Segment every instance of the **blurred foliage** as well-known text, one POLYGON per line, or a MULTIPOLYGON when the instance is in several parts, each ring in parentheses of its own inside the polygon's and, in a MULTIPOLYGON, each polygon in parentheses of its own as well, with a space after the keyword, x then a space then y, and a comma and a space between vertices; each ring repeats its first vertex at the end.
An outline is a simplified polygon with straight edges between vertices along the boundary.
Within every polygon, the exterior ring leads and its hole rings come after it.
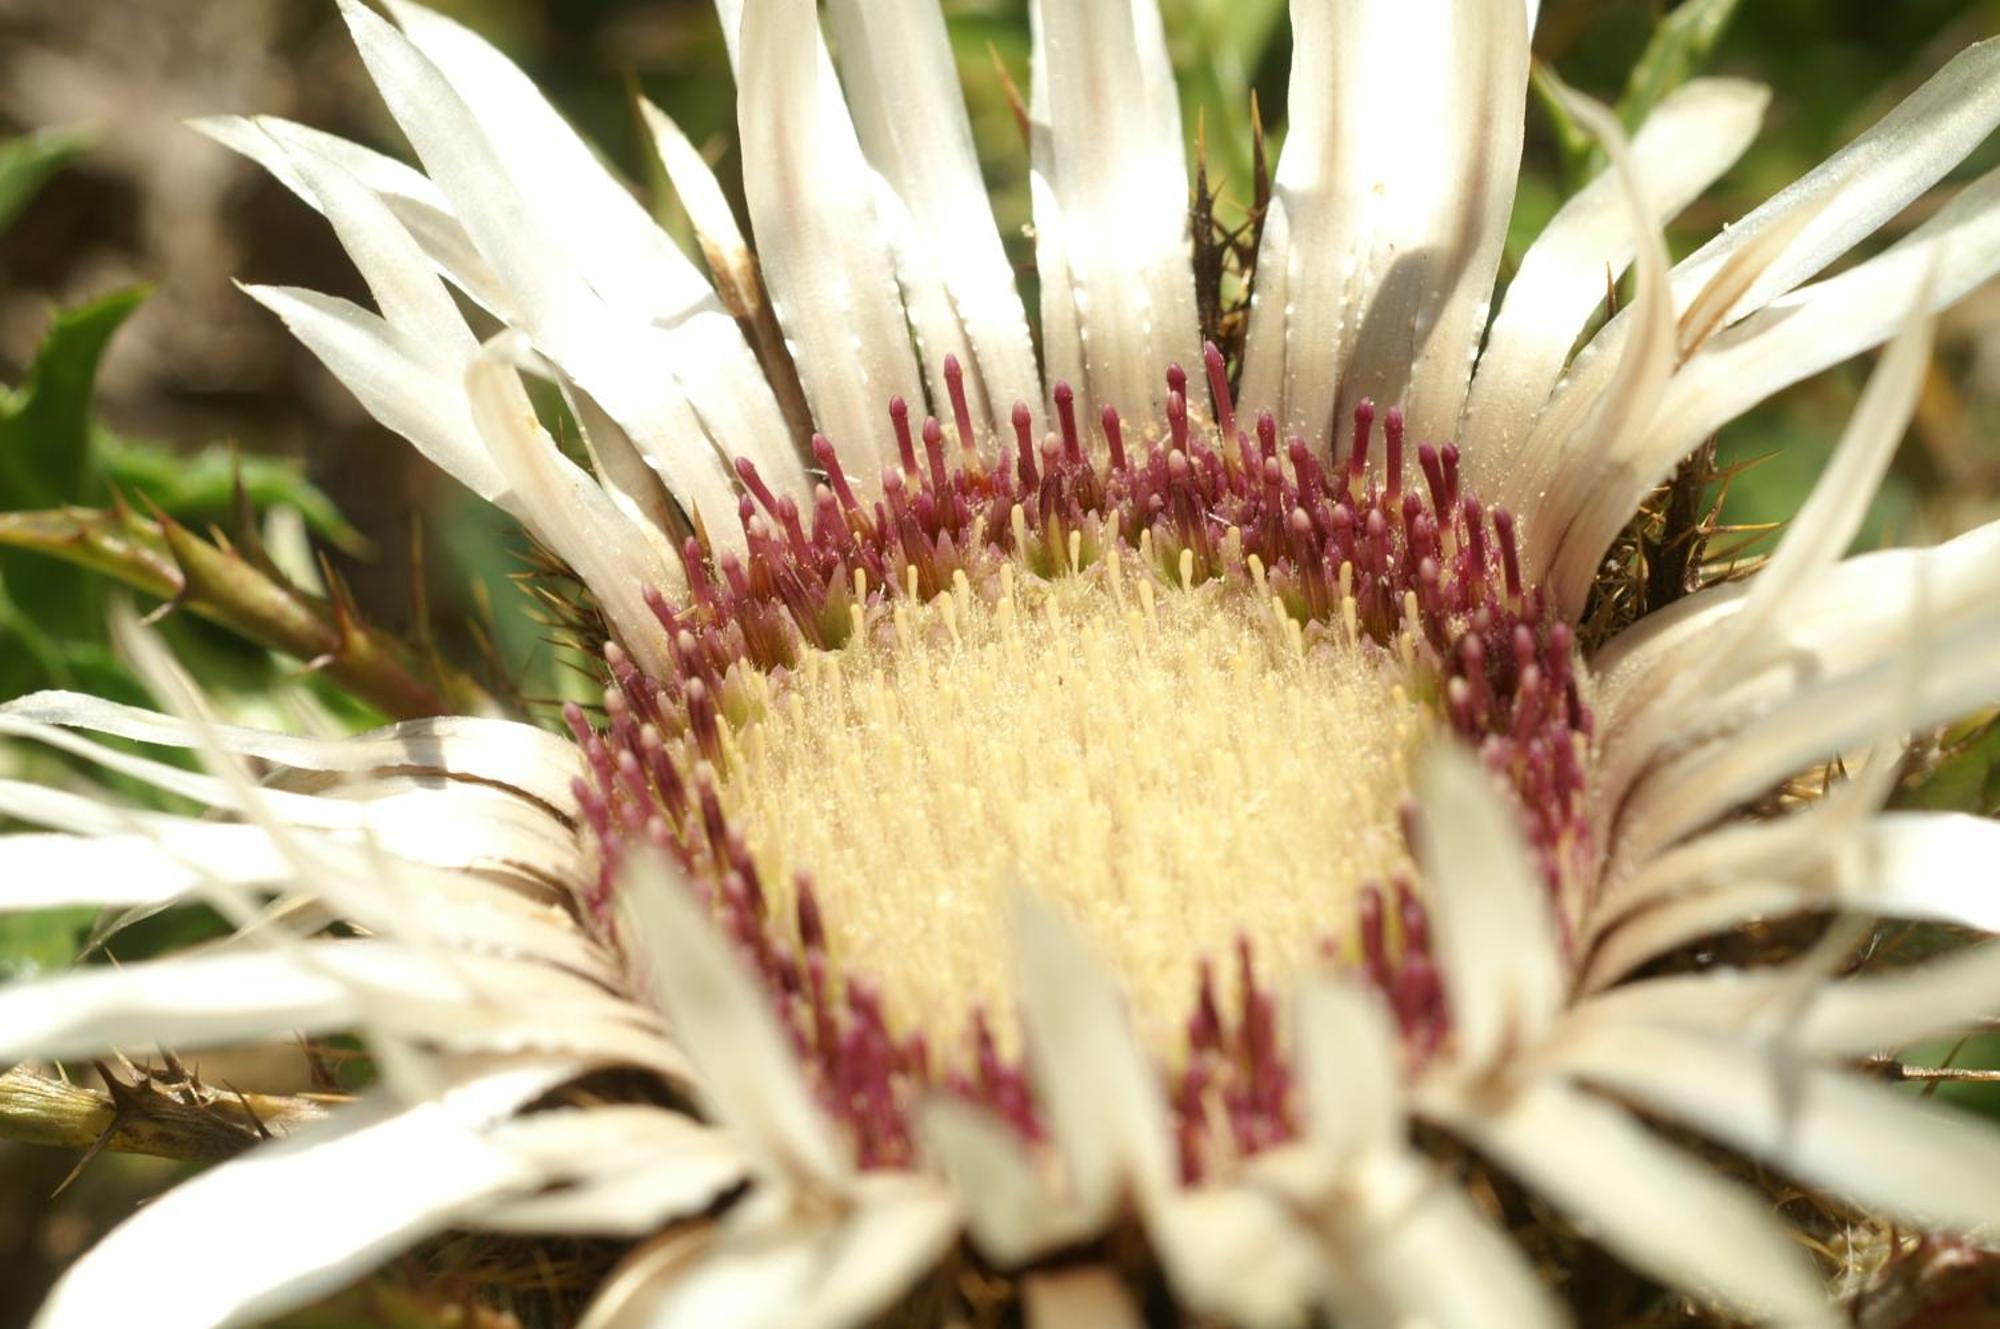
POLYGON ((73 128, 60 127, 42 130, 0 143, 0 232, 4 230, 27 205, 53 173, 88 147, 90 140, 86 132, 73 128))

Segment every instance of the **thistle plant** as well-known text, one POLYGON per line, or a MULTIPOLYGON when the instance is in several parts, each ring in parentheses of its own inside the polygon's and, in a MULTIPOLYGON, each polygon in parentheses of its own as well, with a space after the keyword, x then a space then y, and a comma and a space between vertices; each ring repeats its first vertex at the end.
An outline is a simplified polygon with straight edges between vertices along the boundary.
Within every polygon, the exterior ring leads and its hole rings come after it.
POLYGON ((448 1233, 488 1233, 489 1269, 577 1237, 621 1243, 574 1298, 587 1325, 1915 1323, 1922 1280, 1978 1260, 2000 1217, 2000 1133, 1870 1073, 1920 1037, 1972 1029, 2000 1008, 1990 821, 1886 807, 1919 740, 2000 700, 1999 525, 1934 546, 1843 557, 1920 398, 1939 311, 2000 272, 2000 174, 1978 177, 1887 250, 1821 275, 1955 168, 2000 122, 2000 43, 1970 47, 1837 154, 1674 264, 1659 228, 1727 170, 1754 137, 1769 97, 1748 81, 1699 77, 1651 99, 1637 131, 1545 71, 1541 92, 1603 160, 1500 283, 1528 98, 1534 5, 1294 0, 1288 128, 1246 234, 1218 229, 1188 154, 1163 21, 1151 0, 1035 1, 1026 99, 1038 313, 1032 323, 983 186, 942 17, 930 0, 830 0, 718 0, 737 94, 747 233, 703 158, 657 107, 641 111, 707 267, 684 255, 521 72, 471 30, 406 0, 341 6, 361 57, 422 168, 268 117, 202 123, 326 216, 376 307, 299 289, 247 287, 381 422, 519 524, 576 589, 567 618, 594 685, 551 724, 502 715, 458 676, 166 521, 41 514, 8 527, 290 652, 410 719, 346 739, 224 725, 157 639, 125 615, 116 635, 160 709, 47 690, 0 705, 0 728, 198 804, 197 816, 0 785, 0 811, 46 829, 0 839, 0 907, 213 908, 234 931, 191 951, 0 988, 0 1059, 106 1060, 102 1102, 15 1071, 45 1139, 161 1147, 161 1121, 192 1116, 249 1147, 151 1203, 76 1263, 40 1314, 44 1326, 105 1324, 154 1270, 176 1271, 156 1318, 187 1325, 268 1320, 448 1233), (1704 514, 1673 483, 1721 426, 1780 389, 1886 343, 1824 476, 1752 576, 1703 564, 1704 514), (376 1078, 350 1101, 232 1096, 184 1068, 116 1067, 117 1050, 264 1044, 353 1035, 376 1078), (1948 942, 1919 962, 1880 963, 1876 920, 1917 921, 1948 942), (566 450, 533 408, 531 383, 553 383, 579 447, 566 450), (1663 540, 1690 585, 1639 595, 1663 540), (199 772, 102 736, 194 753, 199 772), (1599 323, 1608 277, 1631 292, 1599 323))

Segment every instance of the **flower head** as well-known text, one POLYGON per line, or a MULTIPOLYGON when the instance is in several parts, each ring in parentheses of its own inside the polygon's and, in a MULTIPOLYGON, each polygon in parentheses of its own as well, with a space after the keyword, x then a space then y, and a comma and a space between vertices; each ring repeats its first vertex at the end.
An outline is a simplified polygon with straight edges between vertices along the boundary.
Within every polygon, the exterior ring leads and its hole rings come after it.
POLYGON ((534 534, 586 587, 603 705, 566 708, 566 732, 463 716, 325 742, 218 727, 144 633, 123 633, 174 719, 65 693, 8 702, 0 723, 208 805, 216 818, 145 816, 18 789, 0 807, 55 829, 0 841, 16 906, 210 902, 242 926, 224 946, 0 992, 0 1051, 50 1057, 357 1030, 383 1076, 366 1098, 163 1197, 75 1267, 43 1322, 96 1324, 137 1270, 174 1258, 199 1273, 175 1321, 244 1320, 296 1303, 445 1227, 647 1238, 602 1290, 593 1324, 857 1324, 895 1307, 948 1322, 978 1287, 1039 1325, 1128 1321, 1150 1278, 1187 1314, 1245 1323, 1561 1324, 1564 1253, 1525 1255, 1458 1179, 1502 1175, 1640 1274, 1735 1317, 1833 1324, 1825 1281, 1752 1187, 1696 1157, 1696 1136, 1890 1222, 1978 1238, 2000 1215, 2000 1137, 1841 1065, 1991 1012, 2000 962, 1985 943, 1910 970, 1843 978, 1857 917, 2000 927, 1968 865, 1997 838, 1986 821, 1881 811, 1907 738, 2000 692, 1993 527, 1936 548, 1841 559, 1922 387, 1933 311, 2000 270, 2000 176, 1977 180, 1898 246, 1825 280, 1812 278, 1939 179, 2000 121, 2000 45, 1969 49, 1869 132, 1677 266, 1657 232, 1750 141, 1766 97, 1749 83, 1697 79, 1663 101, 1630 142, 1601 107, 1562 93, 1611 163, 1550 222, 1487 319, 1519 156, 1533 6, 1294 3, 1291 126, 1262 223, 1241 350, 1226 354, 1190 260, 1182 125, 1158 15, 1148 0, 1035 3, 1030 126, 1040 355, 984 195, 940 14, 925 0, 834 0, 826 47, 810 0, 720 4, 736 72, 752 251, 698 154, 649 106, 660 155, 701 235, 704 279, 518 71, 464 27, 397 0, 392 23, 343 0, 356 45, 424 169, 272 119, 207 123, 327 215, 371 288, 376 312, 307 291, 251 288, 383 422, 534 534), (1617 536, 1681 459, 1724 422, 1785 384, 1892 339, 1825 478, 1761 572, 1613 630, 1592 599, 1617 536), (276 1195, 311 1197, 310 1236, 211 1244, 276 1195), (522 376, 556 382, 589 456, 578 466, 537 423, 522 376), (78 729, 199 749, 201 776, 97 745, 78 729), (1605 283, 1629 266, 1637 294, 1571 358, 1605 283), (1830 761, 1848 776, 1815 802, 1767 796, 1830 761), (480 342, 457 296, 505 326, 480 342), (1438 70, 1435 96, 1408 96, 1408 69, 1438 70), (1781 929, 1804 946, 1728 945, 1781 929))

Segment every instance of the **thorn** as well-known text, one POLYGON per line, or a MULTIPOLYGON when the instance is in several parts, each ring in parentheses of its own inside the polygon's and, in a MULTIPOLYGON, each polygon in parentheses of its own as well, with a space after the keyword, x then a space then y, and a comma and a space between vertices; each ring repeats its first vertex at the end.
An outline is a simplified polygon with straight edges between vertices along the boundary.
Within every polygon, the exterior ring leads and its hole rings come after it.
POLYGON ((1253 237, 1253 249, 1257 238, 1261 236, 1262 225, 1271 197, 1271 179, 1268 163, 1265 132, 1258 95, 1253 88, 1250 95, 1250 113, 1253 153, 1253 213, 1257 220, 1253 237))
POLYGON ((418 649, 435 661, 437 644, 431 620, 424 538, 424 528, 420 512, 412 511, 409 546, 410 601, 411 629, 418 649))
POLYGON ((239 450, 232 444, 230 448, 231 462, 232 511, 239 534, 250 535, 254 530, 255 514, 250 501, 243 477, 242 458, 239 450))
POLYGON ((1018 87, 994 43, 988 41, 988 52, 1012 112, 1024 147, 1030 146, 1032 141, 1031 125, 1027 108, 1018 87))
POLYGON ((101 1061, 93 1061, 93 1065, 106 1085, 108 1094, 112 1101, 112 1119, 103 1131, 84 1151, 75 1164, 50 1193, 51 1200, 63 1194, 82 1174, 85 1170, 109 1145, 125 1121, 129 1104, 133 1101, 128 1095, 128 1087, 121 1083, 109 1067, 101 1061))
POLYGON ((234 1085, 225 1082, 225 1086, 236 1098, 245 1115, 250 1119, 258 1137, 262 1140, 268 1141, 277 1138, 255 1110, 246 1094, 234 1085))

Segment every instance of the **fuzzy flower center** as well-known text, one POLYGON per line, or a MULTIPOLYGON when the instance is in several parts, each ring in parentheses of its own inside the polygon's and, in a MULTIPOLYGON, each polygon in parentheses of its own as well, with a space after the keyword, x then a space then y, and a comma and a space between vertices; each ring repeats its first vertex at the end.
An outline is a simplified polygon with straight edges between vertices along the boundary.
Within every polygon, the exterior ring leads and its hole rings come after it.
MULTIPOLYGON (((1303 968, 1323 960, 1351 970, 1384 993, 1412 1058, 1428 1057, 1450 1033, 1451 1016, 1431 953, 1423 876, 1409 854, 1411 816, 1451 815, 1409 802, 1411 768, 1431 742, 1473 746, 1507 799, 1552 891, 1595 870, 1584 806, 1591 721, 1570 633, 1523 571, 1513 518, 1462 489, 1456 447, 1406 439, 1401 412, 1359 404, 1345 446, 1320 455, 1261 412, 1239 429, 1219 351, 1206 350, 1211 418, 1194 418, 1186 373, 1168 369, 1164 435, 1130 438, 1109 406, 1088 434, 1065 384, 1052 391, 1056 429, 1037 441, 1028 407, 1015 408, 1013 447, 995 456, 948 440, 941 423, 888 404, 896 451, 876 497, 857 492, 829 439, 813 440, 824 479, 804 506, 739 462, 741 552, 685 545, 686 596, 647 592, 671 667, 653 676, 610 643, 602 727, 567 709, 586 767, 574 788, 601 871, 586 906, 608 918, 622 860, 635 840, 673 856, 760 978, 830 1111, 846 1126, 863 1165, 909 1161, 913 1106, 941 1089, 986 1105, 1034 1140, 1043 1128, 1024 1070, 1006 915, 1024 891, 1064 910, 1119 972, 1138 1031, 1168 1078, 1185 1174, 1287 1139, 1296 1123, 1279 994, 1303 968)), ((960 374, 944 364, 960 439, 973 437, 960 374)))
POLYGON ((789 913, 796 874, 809 873, 826 920, 829 953, 839 968, 872 975, 893 1023, 926 1028, 941 1047, 958 1036, 967 1007, 1013 1011, 1007 912, 1022 888, 1066 910, 1120 972, 1150 1043, 1165 1049, 1180 1029, 1198 957, 1246 938, 1279 981, 1309 963, 1352 913, 1362 883, 1404 876, 1411 868, 1398 818, 1412 762, 1428 727, 1394 655, 1317 631, 1309 643, 1294 621, 1221 580, 1183 588, 1164 584, 1116 551, 1077 574, 1044 579, 1008 560, 983 592, 960 573, 953 590, 926 603, 902 604, 871 641, 808 657, 764 716, 746 728, 720 789, 722 805, 789 913))

